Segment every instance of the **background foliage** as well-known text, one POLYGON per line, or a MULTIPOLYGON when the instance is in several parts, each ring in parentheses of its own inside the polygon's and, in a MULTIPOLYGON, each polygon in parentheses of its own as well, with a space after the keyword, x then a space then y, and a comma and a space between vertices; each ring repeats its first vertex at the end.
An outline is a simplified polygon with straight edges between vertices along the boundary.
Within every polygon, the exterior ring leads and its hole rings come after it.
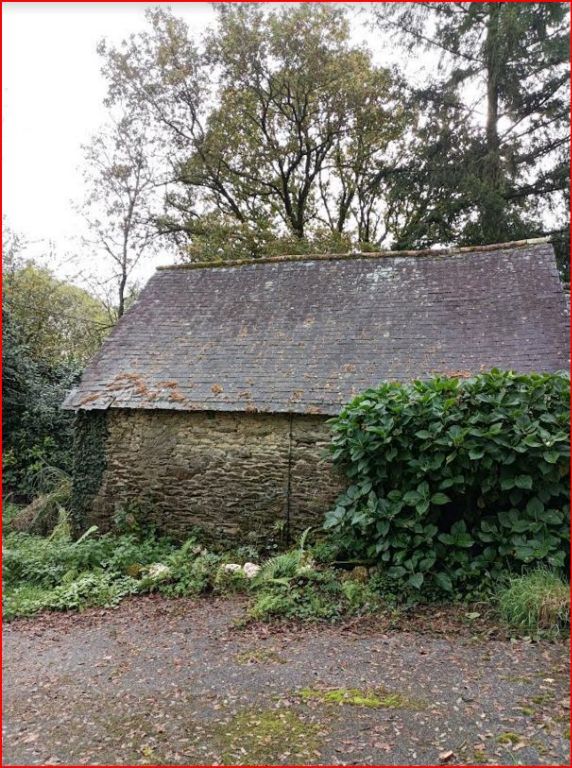
POLYGON ((415 245, 451 238, 463 243, 498 242, 526 237, 547 227, 544 221, 553 220, 552 229, 568 230, 569 122, 569 9, 564 3, 419 3, 379 3, 373 11, 380 29, 393 29, 397 42, 411 54, 432 52, 440 57, 437 75, 411 90, 410 99, 423 117, 409 147, 413 159, 404 163, 393 193, 406 199, 409 210, 398 209, 398 241, 415 245))
POLYGON ((83 365, 96 350, 109 327, 109 321, 102 305, 86 291, 56 279, 47 269, 21 257, 21 246, 11 232, 3 232, 2 349, 3 375, 2 387, 3 399, 2 421, 3 431, 3 491, 21 501, 28 501, 36 494, 46 490, 41 486, 42 470, 49 466, 67 471, 71 470, 72 448, 72 415, 61 410, 61 405, 68 390, 76 383, 83 365))
MULTIPOLYGON (((551 233, 561 240, 568 232, 568 158, 569 10, 566 3, 383 3, 360 16, 408 57, 439 55, 438 66, 429 66, 421 82, 405 70, 379 61, 368 46, 356 43, 348 9, 339 4, 308 3, 276 8, 268 4, 217 5, 217 20, 204 39, 198 40, 182 19, 168 9, 150 9, 147 29, 115 47, 104 42, 100 48, 108 85, 107 103, 112 114, 120 112, 147 142, 138 146, 164 195, 143 201, 146 214, 139 217, 188 259, 206 260, 235 255, 258 257, 286 244, 291 252, 344 246, 361 249, 426 247, 439 243, 471 244, 497 242, 551 233)), ((116 170, 111 165, 103 182, 117 186, 116 170)))
POLYGON ((409 384, 389 383, 356 397, 333 422, 332 457, 344 470, 351 484, 327 517, 326 526, 337 534, 349 554, 382 564, 388 575, 408 587, 440 590, 449 593, 485 586, 505 571, 518 571, 541 562, 563 570, 566 564, 569 538, 569 379, 563 375, 519 375, 495 370, 469 379, 441 378, 409 384))

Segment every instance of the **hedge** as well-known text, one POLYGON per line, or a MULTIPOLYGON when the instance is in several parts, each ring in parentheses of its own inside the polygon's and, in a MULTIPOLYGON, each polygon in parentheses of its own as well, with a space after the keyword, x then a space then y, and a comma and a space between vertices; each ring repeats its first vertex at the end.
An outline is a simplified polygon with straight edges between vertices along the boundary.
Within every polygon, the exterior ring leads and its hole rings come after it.
POLYGON ((541 563, 561 570, 567 566, 569 531, 569 378, 562 374, 521 375, 495 370, 469 378, 437 378, 409 383, 387 383, 358 395, 332 422, 331 457, 344 471, 350 483, 326 518, 325 526, 335 532, 348 554, 381 564, 388 575, 409 588, 431 588, 448 593, 478 589, 507 572, 516 572, 541 563))

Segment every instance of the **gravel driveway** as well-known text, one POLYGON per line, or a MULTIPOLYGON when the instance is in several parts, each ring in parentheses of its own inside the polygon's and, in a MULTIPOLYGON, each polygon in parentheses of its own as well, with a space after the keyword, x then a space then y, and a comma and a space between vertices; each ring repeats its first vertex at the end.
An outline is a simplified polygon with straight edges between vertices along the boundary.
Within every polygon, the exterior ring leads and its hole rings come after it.
POLYGON ((442 623, 437 612, 434 622, 413 621, 392 629, 379 620, 334 626, 257 625, 237 629, 236 620, 245 612, 242 599, 167 600, 156 596, 130 599, 112 611, 93 610, 80 615, 49 614, 8 624, 4 629, 4 765, 33 764, 347 764, 569 764, 568 644, 490 638, 493 634, 442 623))

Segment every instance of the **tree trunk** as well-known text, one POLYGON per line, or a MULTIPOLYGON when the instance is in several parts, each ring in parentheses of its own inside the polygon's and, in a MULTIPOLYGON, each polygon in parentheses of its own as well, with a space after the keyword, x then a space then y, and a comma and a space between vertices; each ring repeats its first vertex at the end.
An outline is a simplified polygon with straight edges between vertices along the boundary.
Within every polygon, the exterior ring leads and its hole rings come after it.
POLYGON ((123 316, 125 309, 125 290, 127 279, 127 274, 123 270, 119 284, 118 291, 118 318, 121 318, 123 316))
POLYGON ((482 197, 481 208, 483 239, 488 242, 500 242, 506 233, 504 218, 505 201, 502 194, 502 175, 498 129, 499 109, 499 83, 502 72, 501 42, 499 32, 500 15, 503 11, 502 4, 489 3, 488 12, 487 35, 485 47, 485 65, 487 89, 486 152, 483 166, 484 188, 481 193, 482 197))

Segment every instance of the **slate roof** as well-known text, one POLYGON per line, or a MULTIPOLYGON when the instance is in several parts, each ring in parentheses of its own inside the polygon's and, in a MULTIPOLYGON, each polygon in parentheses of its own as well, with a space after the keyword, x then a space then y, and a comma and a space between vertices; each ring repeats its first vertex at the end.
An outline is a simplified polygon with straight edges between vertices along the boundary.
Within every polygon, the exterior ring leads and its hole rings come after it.
POLYGON ((466 375, 497 367, 523 372, 560 370, 568 367, 568 319, 563 289, 557 271, 552 246, 545 242, 528 242, 453 251, 344 256, 296 257, 201 268, 160 268, 151 279, 132 308, 125 314, 86 369, 78 387, 69 394, 63 407, 75 409, 126 408, 313 413, 333 414, 355 394, 384 380, 408 380, 442 374, 466 375))

